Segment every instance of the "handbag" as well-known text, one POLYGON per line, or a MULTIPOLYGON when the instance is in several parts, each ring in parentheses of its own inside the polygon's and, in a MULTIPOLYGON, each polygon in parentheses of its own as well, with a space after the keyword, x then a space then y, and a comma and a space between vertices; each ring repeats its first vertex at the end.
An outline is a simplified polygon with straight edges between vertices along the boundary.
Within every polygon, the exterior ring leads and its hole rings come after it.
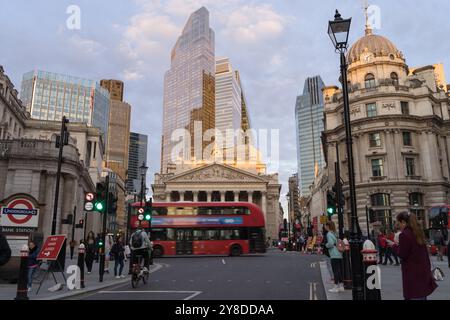
POLYGON ((445 276, 445 275, 442 270, 438 267, 433 264, 435 263, 432 263, 432 274, 433 278, 437 281, 443 281, 445 276))

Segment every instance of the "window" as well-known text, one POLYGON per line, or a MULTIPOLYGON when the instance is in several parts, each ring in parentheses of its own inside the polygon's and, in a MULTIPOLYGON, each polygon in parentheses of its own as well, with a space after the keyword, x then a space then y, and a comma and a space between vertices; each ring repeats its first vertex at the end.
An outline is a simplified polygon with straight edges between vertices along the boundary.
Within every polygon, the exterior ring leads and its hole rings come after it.
POLYGON ((384 176, 383 167, 383 160, 381 159, 374 159, 370 162, 372 162, 372 173, 373 177, 380 177, 384 176))
POLYGON ((398 86, 399 84, 398 77, 397 73, 393 72, 392 72, 390 76, 392 81, 393 85, 398 86))
POLYGON ((371 88, 375 87, 375 78, 373 74, 370 73, 365 76, 365 88, 371 88))
POLYGON ((369 103, 371 104, 367 104, 366 107, 367 113, 367 117, 373 117, 377 116, 377 108, 376 103, 369 103))
POLYGON ((381 147, 381 140, 380 133, 370 133, 369 136, 369 143, 371 148, 377 147, 381 147))
POLYGON ((425 210, 423 207, 424 203, 423 198, 423 194, 419 193, 410 193, 409 196, 409 203, 411 207, 411 212, 413 212, 416 216, 417 220, 419 221, 422 226, 424 226, 425 218, 425 210))
POLYGON ((408 115, 410 114, 409 107, 409 103, 404 101, 402 101, 401 104, 401 110, 403 115, 408 115))
POLYGON ((406 146, 412 146, 412 141, 411 132, 409 132, 405 131, 404 133, 403 131, 403 145, 406 146))
POLYGON ((423 194, 419 193, 410 193, 409 196, 409 204, 412 206, 423 206, 423 194))
POLYGON ((375 220, 382 223, 384 229, 392 229, 393 224, 392 217, 392 213, 390 208, 390 195, 386 194, 378 193, 380 194, 375 194, 371 196, 371 203, 375 213, 375 220))
POLYGON ((406 158, 406 170, 407 176, 414 176, 415 174, 415 159, 413 158, 406 158))

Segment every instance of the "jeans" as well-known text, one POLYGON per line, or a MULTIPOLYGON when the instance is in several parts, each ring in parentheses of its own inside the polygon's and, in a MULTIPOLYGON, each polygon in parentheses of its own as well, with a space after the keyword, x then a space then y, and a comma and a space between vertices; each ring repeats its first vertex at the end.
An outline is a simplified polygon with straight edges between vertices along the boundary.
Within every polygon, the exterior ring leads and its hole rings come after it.
POLYGON ((334 281, 337 286, 339 283, 343 283, 342 261, 342 259, 331 259, 331 264, 334 277, 334 281))
POLYGON ((114 275, 117 276, 119 275, 120 277, 122 274, 122 273, 124 266, 124 259, 115 259, 114 262, 115 262, 114 271, 114 275), (117 273, 117 270, 119 266, 119 273, 117 273))
POLYGON ((133 264, 137 264, 139 261, 137 256, 142 256, 144 259, 144 266, 148 269, 149 269, 150 261, 149 249, 145 248, 143 248, 141 249, 133 250, 132 253, 132 259, 131 259, 133 264))
POLYGON ((28 276, 27 281, 28 279, 28 283, 27 287, 30 288, 32 287, 33 277, 34 274, 37 269, 37 267, 28 267, 28 276))

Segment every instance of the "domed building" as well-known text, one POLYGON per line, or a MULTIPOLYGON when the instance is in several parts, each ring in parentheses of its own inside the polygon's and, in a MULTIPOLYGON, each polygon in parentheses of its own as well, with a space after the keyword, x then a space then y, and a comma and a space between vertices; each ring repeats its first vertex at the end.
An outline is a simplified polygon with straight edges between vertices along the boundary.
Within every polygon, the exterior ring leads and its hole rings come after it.
MULTIPOLYGON (((426 211, 433 206, 449 204, 450 124, 449 114, 450 100, 450 92, 437 84, 434 66, 429 66, 415 69, 411 74, 404 55, 389 39, 379 35, 375 35, 370 27, 366 26, 365 35, 351 46, 347 54, 351 126, 352 127, 355 177, 358 215, 362 231, 366 234, 366 207, 374 210, 376 222, 371 225, 371 229, 392 229, 395 221, 395 215, 404 210, 411 210, 416 213, 424 228, 428 226, 426 211)), ((323 89, 325 105, 325 128, 323 134, 324 148, 330 190, 335 182, 335 162, 339 151, 341 177, 344 181, 344 196, 346 201, 344 218, 347 231, 350 224, 350 209, 343 101, 342 91, 337 86, 330 86, 323 89)))

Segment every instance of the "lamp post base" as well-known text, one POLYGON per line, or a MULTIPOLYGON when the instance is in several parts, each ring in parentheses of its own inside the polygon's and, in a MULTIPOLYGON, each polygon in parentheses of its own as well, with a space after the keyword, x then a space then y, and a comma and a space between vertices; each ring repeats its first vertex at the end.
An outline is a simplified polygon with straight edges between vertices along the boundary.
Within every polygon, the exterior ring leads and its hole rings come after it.
POLYGON ((352 294, 353 300, 364 300, 365 298, 364 292, 365 288, 364 283, 364 269, 362 256, 361 252, 363 248, 363 243, 361 238, 356 234, 352 234, 350 241, 349 240, 350 246, 351 272, 352 272, 352 294))

